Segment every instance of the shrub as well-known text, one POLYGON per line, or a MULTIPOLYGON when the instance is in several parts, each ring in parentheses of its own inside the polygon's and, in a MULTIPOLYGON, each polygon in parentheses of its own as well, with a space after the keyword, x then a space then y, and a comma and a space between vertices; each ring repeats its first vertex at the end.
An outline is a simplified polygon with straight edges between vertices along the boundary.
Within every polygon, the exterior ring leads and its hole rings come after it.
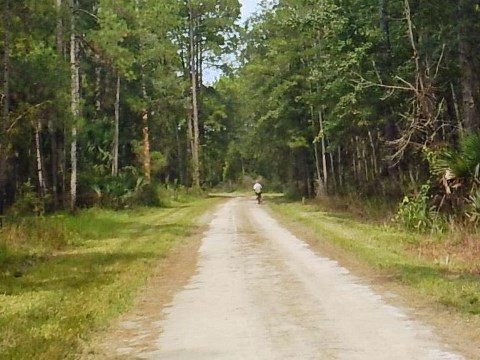
POLYGON ((28 181, 20 186, 17 198, 15 202, 9 209, 9 215, 16 217, 24 216, 37 215, 42 215, 45 210, 45 200, 38 196, 33 185, 28 181))
POLYGON ((397 222, 407 229, 422 232, 429 230, 443 231, 442 219, 436 211, 434 206, 430 206, 429 196, 428 193, 430 189, 430 183, 422 185, 419 193, 413 196, 405 196, 399 206, 395 219, 397 222))

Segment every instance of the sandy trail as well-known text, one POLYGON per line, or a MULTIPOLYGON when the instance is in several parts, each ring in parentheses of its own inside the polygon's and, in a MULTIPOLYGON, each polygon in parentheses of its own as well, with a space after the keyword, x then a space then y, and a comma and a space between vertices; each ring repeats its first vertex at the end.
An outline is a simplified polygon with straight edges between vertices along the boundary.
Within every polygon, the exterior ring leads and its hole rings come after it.
POLYGON ((413 360, 463 359, 438 341, 430 328, 408 317, 402 309, 391 306, 371 289, 335 262, 317 255, 302 241, 287 231, 261 207, 250 200, 236 198, 218 208, 203 239, 199 255, 198 270, 183 290, 176 294, 172 303, 163 309, 164 315, 159 325, 163 332, 154 345, 156 350, 134 356, 143 359, 334 359, 357 360, 393 359, 413 360))

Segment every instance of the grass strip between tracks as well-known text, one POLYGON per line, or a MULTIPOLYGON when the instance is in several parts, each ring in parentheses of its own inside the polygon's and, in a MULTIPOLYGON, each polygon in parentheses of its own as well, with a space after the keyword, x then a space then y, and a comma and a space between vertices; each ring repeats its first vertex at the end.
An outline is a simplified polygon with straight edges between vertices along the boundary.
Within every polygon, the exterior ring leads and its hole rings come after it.
MULTIPOLYGON (((171 250, 200 229, 196 219, 219 200, 203 199, 165 209, 140 209, 117 212, 102 210, 83 211, 75 216, 66 215, 60 220, 62 229, 70 234, 69 243, 60 250, 33 254, 16 261, 14 255, 0 263, 0 359, 64 359, 73 357, 80 345, 89 339, 93 332, 107 327, 110 321, 131 306, 135 295, 161 260, 167 256, 171 250)), ((51 220, 45 218, 46 227, 51 220)), ((58 216, 54 226, 59 226, 58 216)))

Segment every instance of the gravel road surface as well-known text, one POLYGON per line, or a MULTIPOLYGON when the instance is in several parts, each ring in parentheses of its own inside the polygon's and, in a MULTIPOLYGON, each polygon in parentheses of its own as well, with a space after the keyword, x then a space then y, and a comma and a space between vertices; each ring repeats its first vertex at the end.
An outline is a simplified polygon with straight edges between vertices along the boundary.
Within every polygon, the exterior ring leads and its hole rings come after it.
POLYGON ((447 346, 441 343, 430 328, 407 316, 406 311, 390 305, 387 301, 334 261, 317 255, 301 240, 295 237, 270 216, 263 206, 257 204, 251 199, 234 198, 218 208, 202 241, 197 272, 183 289, 175 295, 173 302, 163 309, 164 315, 160 325, 162 332, 155 345, 157 350, 142 354, 143 359, 268 359, 413 360, 465 359, 447 350, 447 346))

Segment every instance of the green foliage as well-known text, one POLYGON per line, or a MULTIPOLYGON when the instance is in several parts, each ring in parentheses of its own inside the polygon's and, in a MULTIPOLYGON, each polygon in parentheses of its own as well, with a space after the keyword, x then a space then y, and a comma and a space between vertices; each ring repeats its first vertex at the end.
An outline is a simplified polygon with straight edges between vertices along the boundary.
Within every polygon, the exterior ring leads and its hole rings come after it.
POLYGON ((460 151, 456 154, 452 164, 452 169, 458 177, 475 179, 479 179, 480 157, 480 132, 477 132, 466 135, 462 140, 460 146, 460 151))
POLYGON ((411 197, 405 196, 399 206, 395 219, 397 222, 407 229, 421 232, 425 232, 432 229, 441 230, 441 220, 435 210, 435 207, 430 205, 430 195, 429 197, 430 183, 422 185, 419 193, 411 197))
POLYGON ((466 215, 472 224, 476 227, 479 225, 480 221, 480 191, 477 190, 474 194, 471 194, 468 198, 468 203, 466 207, 466 215))
POLYGON ((47 198, 43 198, 39 197, 34 186, 29 181, 23 184, 22 184, 18 191, 18 195, 15 202, 9 209, 9 214, 14 217, 37 215, 38 216, 44 214, 47 200, 47 198))
POLYGON ((159 202, 155 195, 151 198, 148 197, 154 195, 145 182, 143 177, 139 175, 137 169, 133 168, 123 168, 118 176, 106 176, 101 178, 97 178, 95 183, 90 185, 95 195, 94 204, 98 206, 107 207, 115 209, 121 209, 130 207, 136 205, 153 205, 159 202), (147 201, 148 204, 145 204, 141 201, 147 201))

